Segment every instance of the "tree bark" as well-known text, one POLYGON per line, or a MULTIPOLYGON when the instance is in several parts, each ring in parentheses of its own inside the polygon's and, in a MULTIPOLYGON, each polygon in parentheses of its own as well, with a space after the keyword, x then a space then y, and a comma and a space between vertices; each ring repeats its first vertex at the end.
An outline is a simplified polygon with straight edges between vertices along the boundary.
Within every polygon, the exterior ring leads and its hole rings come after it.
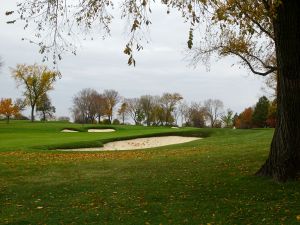
POLYGON ((269 156, 265 163, 256 174, 260 176, 268 176, 278 181, 283 182, 288 180, 297 178, 299 176, 300 166, 300 0, 284 0, 278 8, 277 16, 274 20, 274 29, 278 69, 278 90, 277 94, 278 106, 276 127, 271 145, 269 156))
POLYGON ((31 122, 34 122, 34 113, 35 105, 31 105, 31 122))
POLYGON ((42 119, 45 123, 46 119, 46 112, 44 111, 42 112, 43 116, 43 119, 42 119))

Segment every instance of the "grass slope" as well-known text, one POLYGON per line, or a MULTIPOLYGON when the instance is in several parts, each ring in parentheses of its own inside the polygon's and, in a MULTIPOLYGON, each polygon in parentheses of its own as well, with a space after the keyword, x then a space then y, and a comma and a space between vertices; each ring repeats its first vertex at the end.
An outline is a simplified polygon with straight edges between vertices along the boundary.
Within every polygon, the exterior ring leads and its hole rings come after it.
POLYGON ((37 122, 33 123, 25 121, 13 121, 9 124, 2 122, 0 122, 0 151, 7 151, 24 150, 28 151, 41 150, 64 149, 69 148, 92 147, 102 146, 105 143, 116 140, 121 140, 139 137, 147 137, 173 134, 193 136, 208 136, 210 131, 199 131, 199 129, 192 128, 180 129, 180 130, 163 127, 124 126, 106 126, 84 125, 67 123, 49 122, 50 123, 37 122), (88 133, 87 130, 92 128, 114 128, 117 132, 105 133, 88 133), (66 128, 76 130, 81 132, 73 133, 63 133, 60 131, 66 128))
MULTIPOLYGON (((202 130, 203 134, 210 134, 207 138, 193 142, 147 150, 108 152, 79 153, 69 152, 65 153, 52 151, 31 150, 30 146, 58 144, 54 140, 62 144, 64 139, 68 142, 73 143, 72 134, 55 134, 66 124, 38 124, 16 123, 11 126, 11 132, 5 124, 7 131, 2 127, 0 147, 4 149, 0 154, 0 223, 5 224, 227 224, 300 224, 296 217, 300 214, 300 182, 291 182, 284 184, 275 183, 268 179, 252 176, 266 158, 273 130, 236 130, 216 129, 202 130), (17 141, 20 137, 28 128, 27 141, 17 141), (39 138, 45 138, 43 143, 39 138), (15 151, 20 148, 24 151, 15 151), (8 135, 4 139, 2 135, 8 135)), ((120 127, 120 135, 148 135, 158 132, 170 132, 169 129, 155 128, 160 131, 137 127, 126 127, 123 134, 120 127)), ((80 140, 94 141, 99 139, 97 135, 91 137, 81 132, 80 140)), ((101 134, 108 138, 116 138, 115 134, 101 134)))

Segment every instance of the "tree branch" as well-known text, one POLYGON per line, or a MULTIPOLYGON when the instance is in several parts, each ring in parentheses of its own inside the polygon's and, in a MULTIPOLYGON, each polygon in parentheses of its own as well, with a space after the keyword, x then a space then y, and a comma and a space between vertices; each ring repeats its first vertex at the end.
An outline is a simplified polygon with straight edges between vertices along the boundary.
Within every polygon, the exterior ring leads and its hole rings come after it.
POLYGON ((262 76, 265 76, 271 73, 272 73, 277 70, 277 67, 271 67, 268 71, 264 72, 262 72, 256 71, 249 61, 243 56, 240 54, 236 52, 231 51, 229 52, 241 58, 247 65, 251 71, 252 72, 255 74, 262 76))
POLYGON ((272 33, 265 28, 256 20, 251 16, 244 10, 243 9, 242 5, 237 1, 237 4, 244 15, 256 25, 258 26, 260 30, 270 37, 273 41, 274 39, 274 37, 272 33))

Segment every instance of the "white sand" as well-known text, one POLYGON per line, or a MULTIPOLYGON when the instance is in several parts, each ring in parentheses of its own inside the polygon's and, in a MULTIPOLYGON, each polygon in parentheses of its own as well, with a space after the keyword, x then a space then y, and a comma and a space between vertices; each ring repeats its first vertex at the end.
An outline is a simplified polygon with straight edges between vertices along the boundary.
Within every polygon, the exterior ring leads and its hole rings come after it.
POLYGON ((92 148, 69 149, 61 150, 63 151, 97 151, 118 150, 129 150, 142 149, 158 147, 163 146, 176 144, 189 142, 192 141, 202 139, 200 138, 192 137, 170 136, 167 136, 163 137, 159 137, 141 138, 129 140, 120 141, 112 142, 105 144, 104 143, 104 147, 92 148))
POLYGON ((88 132, 113 132, 116 130, 112 129, 88 129, 88 132))
POLYGON ((63 132, 77 132, 79 131, 67 129, 63 129, 63 130, 60 131, 63 132))

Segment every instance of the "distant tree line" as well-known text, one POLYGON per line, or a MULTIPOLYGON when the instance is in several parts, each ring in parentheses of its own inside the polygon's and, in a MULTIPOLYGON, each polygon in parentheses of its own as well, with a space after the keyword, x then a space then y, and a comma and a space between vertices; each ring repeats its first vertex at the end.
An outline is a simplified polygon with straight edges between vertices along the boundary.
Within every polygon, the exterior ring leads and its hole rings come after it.
POLYGON ((254 107, 249 107, 247 108, 241 113, 239 115, 235 114, 233 121, 235 127, 238 128, 244 129, 269 127, 274 128, 276 124, 276 120, 277 108, 276 99, 272 101, 270 101, 267 97, 263 96, 258 100, 258 101, 254 107))
POLYGON ((223 110, 224 106, 222 100, 212 99, 206 100, 203 104, 194 102, 190 104, 184 102, 181 94, 177 93, 165 93, 160 96, 156 95, 144 95, 134 98, 124 98, 115 90, 104 90, 102 94, 93 89, 88 88, 82 90, 74 96, 71 111, 75 122, 82 123, 87 123, 124 124, 130 121, 136 125, 159 126, 178 126, 179 123, 185 126, 206 127, 204 126, 218 127, 222 127, 224 122, 226 127, 232 127, 233 112, 229 110, 229 114, 224 115, 223 110))
POLYGON ((197 102, 187 103, 179 93, 164 93, 160 96, 156 95, 143 95, 139 97, 131 98, 124 98, 115 90, 105 90, 101 93, 93 89, 88 88, 80 91, 73 98, 73 103, 71 110, 73 116, 74 122, 81 123, 124 124, 133 123, 136 125, 159 126, 180 126, 206 127, 219 128, 223 127, 228 128, 244 128, 244 129, 256 127, 274 127, 276 120, 276 101, 270 101, 265 96, 261 97, 255 106, 247 108, 240 114, 235 113, 230 109, 224 110, 224 105, 222 101, 218 99, 209 99, 203 102, 197 102))

